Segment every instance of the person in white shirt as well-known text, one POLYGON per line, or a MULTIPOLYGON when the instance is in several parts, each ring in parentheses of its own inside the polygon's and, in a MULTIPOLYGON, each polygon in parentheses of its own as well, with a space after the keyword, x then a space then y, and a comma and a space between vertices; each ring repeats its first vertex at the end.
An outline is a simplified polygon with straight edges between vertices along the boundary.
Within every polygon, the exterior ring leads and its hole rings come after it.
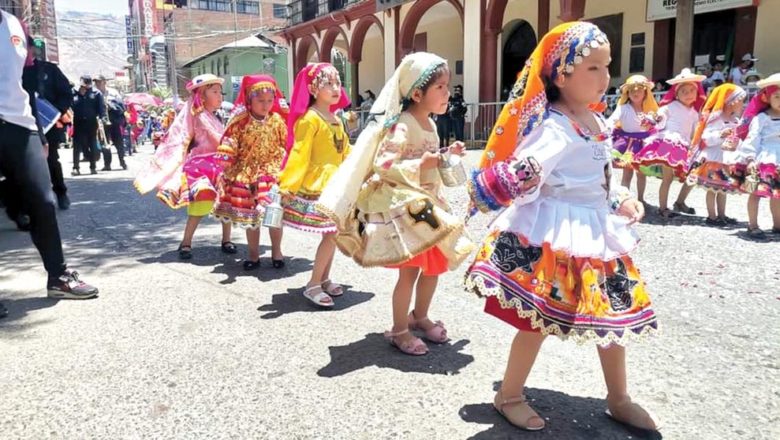
POLYGON ((29 62, 26 36, 22 25, 16 17, 0 9, 0 67, 0 172, 12 187, 20 191, 31 219, 31 232, 32 239, 41 256, 48 275, 47 291, 50 298, 88 299, 97 295, 98 289, 85 283, 79 279, 78 273, 67 269, 64 259, 59 229, 56 216, 57 204, 51 189, 51 181, 41 136, 30 102, 30 97, 22 86, 23 67, 29 62))
POLYGON ((739 86, 743 86, 747 85, 745 80, 747 73, 758 59, 753 57, 749 52, 743 56, 739 65, 732 68, 729 77, 729 81, 739 86))

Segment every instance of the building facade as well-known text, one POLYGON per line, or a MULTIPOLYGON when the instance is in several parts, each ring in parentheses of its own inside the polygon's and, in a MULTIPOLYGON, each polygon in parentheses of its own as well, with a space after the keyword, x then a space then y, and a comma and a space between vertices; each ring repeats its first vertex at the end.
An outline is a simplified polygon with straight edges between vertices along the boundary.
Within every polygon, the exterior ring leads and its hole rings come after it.
MULTIPOLYGON (((631 74, 642 74, 657 80, 673 77, 674 39, 677 1, 663 0, 433 0, 298 0, 290 2, 290 26, 281 33, 290 46, 288 63, 294 68, 290 75, 310 61, 330 61, 339 54, 349 62, 352 96, 367 89, 379 90, 405 54, 425 50, 439 54, 449 61, 453 84, 462 84, 467 102, 494 102, 503 98, 540 37, 552 27, 564 21, 585 20, 594 22, 606 32, 612 44, 612 83, 617 86, 631 74)), ((748 52, 759 58, 756 68, 766 75, 780 70, 780 52, 774 49, 780 42, 780 28, 773 23, 773 18, 780 15, 780 0, 696 0, 690 66, 720 61, 726 66, 737 63, 748 52)))
POLYGON ((54 5, 54 0, 0 0, 0 8, 15 15, 27 24, 32 35, 43 39, 45 43, 45 53, 47 60, 55 63, 59 63, 59 53, 57 37, 56 15, 54 5))
POLYGON ((151 87, 159 75, 154 74, 163 71, 168 72, 164 85, 177 84, 181 92, 189 78, 187 69, 182 70, 183 64, 232 42, 237 41, 266 30, 276 30, 286 25, 287 8, 283 0, 128 0, 129 11, 128 26, 132 31, 128 43, 128 49, 132 46, 134 83, 138 89, 151 87), (176 78, 170 78, 174 74, 169 63, 175 63, 176 78), (159 49, 161 37, 164 43, 165 51, 159 49), (156 43, 153 51, 152 42, 156 43))

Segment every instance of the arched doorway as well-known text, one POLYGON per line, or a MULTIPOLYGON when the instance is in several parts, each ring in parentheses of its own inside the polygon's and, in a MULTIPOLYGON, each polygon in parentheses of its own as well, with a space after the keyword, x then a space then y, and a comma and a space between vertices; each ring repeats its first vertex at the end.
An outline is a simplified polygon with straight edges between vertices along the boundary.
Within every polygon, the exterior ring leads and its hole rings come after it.
POLYGON ((358 95, 369 89, 377 95, 385 83, 384 34, 382 23, 373 15, 362 17, 355 27, 350 44, 350 61, 356 64, 357 68, 352 70, 355 75, 353 79, 354 86, 352 97, 357 104, 358 95))
POLYGON ((463 7, 457 0, 417 0, 412 6, 404 19, 399 38, 399 55, 403 56, 409 53, 420 51, 425 51, 435 53, 448 60, 450 69, 452 73, 451 84, 463 84, 463 7))
POLYGON ((502 68, 500 98, 502 101, 506 99, 508 94, 515 82, 518 74, 522 69, 525 63, 532 53, 537 43, 536 35, 531 25, 526 20, 516 20, 507 24, 502 33, 503 37, 502 52, 502 68))

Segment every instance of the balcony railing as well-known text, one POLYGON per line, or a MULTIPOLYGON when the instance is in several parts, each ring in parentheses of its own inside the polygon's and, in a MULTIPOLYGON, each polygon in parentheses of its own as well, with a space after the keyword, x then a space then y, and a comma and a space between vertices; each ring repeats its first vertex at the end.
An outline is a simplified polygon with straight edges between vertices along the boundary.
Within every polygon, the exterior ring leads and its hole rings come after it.
POLYGON ((316 18, 327 15, 333 12, 344 9, 352 5, 365 1, 374 1, 372 0, 296 0, 289 2, 288 8, 288 18, 291 26, 310 21, 316 18))

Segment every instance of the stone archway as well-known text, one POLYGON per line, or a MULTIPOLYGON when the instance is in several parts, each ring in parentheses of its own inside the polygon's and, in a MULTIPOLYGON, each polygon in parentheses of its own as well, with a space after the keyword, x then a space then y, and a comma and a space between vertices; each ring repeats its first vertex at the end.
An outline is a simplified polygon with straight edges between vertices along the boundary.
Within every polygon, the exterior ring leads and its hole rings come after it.
POLYGON ((463 7, 458 0, 417 0, 409 10, 400 29, 399 38, 399 42, 396 55, 397 63, 405 55, 414 51, 414 40, 417 28, 420 21, 427 11, 432 7, 441 2, 446 2, 452 5, 456 10, 460 18, 461 26, 463 29, 464 15, 463 7))

